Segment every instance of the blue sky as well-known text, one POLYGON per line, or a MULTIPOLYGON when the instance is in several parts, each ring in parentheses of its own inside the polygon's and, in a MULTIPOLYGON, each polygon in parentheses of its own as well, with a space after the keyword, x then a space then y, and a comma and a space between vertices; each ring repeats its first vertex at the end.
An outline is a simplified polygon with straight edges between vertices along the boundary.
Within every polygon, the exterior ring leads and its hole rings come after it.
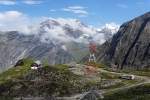
POLYGON ((149 11, 150 9, 150 0, 0 0, 0 13, 10 11, 17 11, 22 13, 30 17, 30 18, 35 17, 41 17, 41 16, 57 18, 61 17, 62 18, 74 18, 79 19, 84 22, 95 26, 99 26, 104 24, 107 23, 113 22, 118 24, 122 24, 122 23, 127 21, 135 17, 145 13, 149 11))

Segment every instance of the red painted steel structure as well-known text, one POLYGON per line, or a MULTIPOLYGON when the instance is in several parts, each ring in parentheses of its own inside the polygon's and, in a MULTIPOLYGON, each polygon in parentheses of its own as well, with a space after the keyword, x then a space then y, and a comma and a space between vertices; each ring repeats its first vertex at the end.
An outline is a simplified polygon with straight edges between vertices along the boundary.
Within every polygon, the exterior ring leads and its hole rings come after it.
POLYGON ((89 62, 90 62, 93 61, 91 62, 96 62, 96 56, 95 58, 96 48, 96 44, 94 42, 90 42, 89 45, 90 56, 89 57, 89 62))

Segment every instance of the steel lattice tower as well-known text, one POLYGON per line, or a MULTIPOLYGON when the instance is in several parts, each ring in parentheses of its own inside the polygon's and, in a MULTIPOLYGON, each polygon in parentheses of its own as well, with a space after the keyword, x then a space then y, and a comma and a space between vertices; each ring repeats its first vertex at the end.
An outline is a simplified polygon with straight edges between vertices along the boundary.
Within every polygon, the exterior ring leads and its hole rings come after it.
POLYGON ((90 61, 95 62, 96 62, 96 56, 95 58, 96 48, 96 44, 92 42, 90 42, 89 45, 90 56, 89 57, 89 62, 92 62, 90 61))

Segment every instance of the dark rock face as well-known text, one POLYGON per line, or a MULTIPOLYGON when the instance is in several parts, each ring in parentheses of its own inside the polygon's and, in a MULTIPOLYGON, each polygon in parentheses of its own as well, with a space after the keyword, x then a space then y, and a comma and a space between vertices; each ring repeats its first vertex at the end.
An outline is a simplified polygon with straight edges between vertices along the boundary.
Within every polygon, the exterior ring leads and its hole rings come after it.
POLYGON ((15 65, 18 60, 25 58, 31 58, 37 60, 45 61, 49 63, 50 64, 56 64, 67 63, 73 60, 72 56, 66 51, 61 48, 61 45, 55 44, 53 42, 45 43, 41 42, 39 38, 37 36, 31 35, 24 35, 19 33, 15 31, 11 31, 13 32, 8 32, 1 34, 0 35, 0 69, 3 70, 7 69, 7 68, 15 65))
POLYGON ((79 100, 99 100, 100 98, 104 98, 102 95, 102 94, 95 90, 92 90, 88 92, 79 100))
POLYGON ((98 59, 100 61, 108 61, 116 65, 117 65, 117 67, 121 69, 129 67, 138 69, 145 68, 149 68, 150 66, 150 12, 147 13, 130 21, 123 24, 120 28, 118 32, 113 37, 110 43, 107 44, 107 46, 105 42, 105 47, 108 47, 103 49, 106 49, 102 51, 104 53, 98 53, 100 54, 99 56, 103 55, 103 57, 98 59))

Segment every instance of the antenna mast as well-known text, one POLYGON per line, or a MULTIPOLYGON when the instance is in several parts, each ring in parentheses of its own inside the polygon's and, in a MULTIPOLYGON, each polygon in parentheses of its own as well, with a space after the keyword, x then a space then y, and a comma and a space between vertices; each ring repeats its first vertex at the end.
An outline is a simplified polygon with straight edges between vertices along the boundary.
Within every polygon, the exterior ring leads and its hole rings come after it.
POLYGON ((90 56, 89 57, 89 62, 96 62, 96 56, 95 58, 96 48, 96 44, 94 42, 90 42, 89 45, 90 56))

